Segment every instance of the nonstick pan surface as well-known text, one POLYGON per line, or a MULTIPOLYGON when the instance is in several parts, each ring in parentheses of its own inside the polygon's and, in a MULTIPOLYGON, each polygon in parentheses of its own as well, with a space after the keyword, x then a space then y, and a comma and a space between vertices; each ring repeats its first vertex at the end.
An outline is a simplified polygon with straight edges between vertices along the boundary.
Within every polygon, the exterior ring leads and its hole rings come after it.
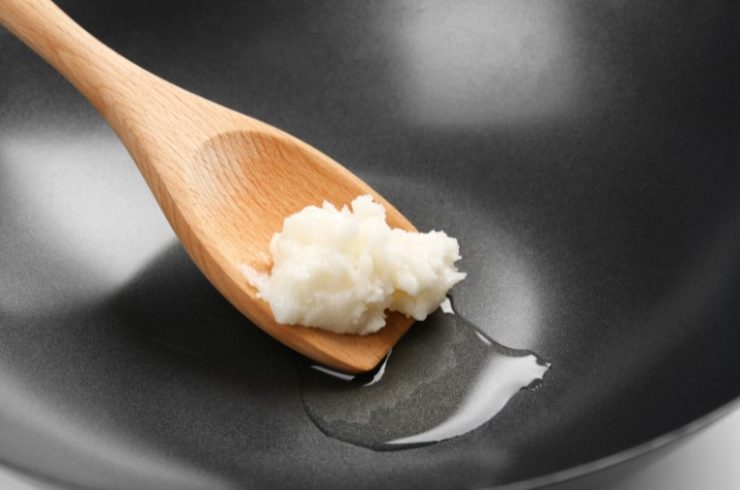
POLYGON ((253 327, 213 290, 182 250, 125 150, 93 109, 61 77, 6 32, 0 30, 0 462, 70 487, 112 488, 353 487, 481 487, 535 480, 539 484, 588 471, 679 435, 688 424, 706 420, 740 395, 740 34, 737 1, 682 2, 355 2, 59 1, 61 7, 104 42, 142 66, 194 92, 289 131, 326 152, 377 188, 421 229, 442 228, 460 240, 467 279, 454 291, 457 310, 504 346, 534 351, 552 364, 541 387, 518 394, 492 421, 464 436, 434 445, 399 451, 376 451, 326 437, 306 415, 301 401, 298 356, 253 327))

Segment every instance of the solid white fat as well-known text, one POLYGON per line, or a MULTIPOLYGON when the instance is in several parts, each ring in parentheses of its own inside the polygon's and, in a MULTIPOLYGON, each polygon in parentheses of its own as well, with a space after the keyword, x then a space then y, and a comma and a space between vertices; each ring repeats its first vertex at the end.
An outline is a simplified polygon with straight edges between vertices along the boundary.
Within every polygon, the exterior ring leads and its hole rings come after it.
POLYGON ((241 269, 250 284, 258 290, 258 297, 268 302, 277 322, 321 328, 341 333, 367 334, 378 331, 385 325, 385 310, 397 311, 422 321, 443 302, 449 289, 467 276, 453 265, 460 258, 458 242, 441 231, 419 233, 390 228, 385 220, 385 210, 368 195, 355 198, 349 210, 346 206, 339 210, 327 201, 321 207, 309 206, 285 219, 282 232, 273 235, 270 246, 273 263, 271 274, 263 274, 246 265, 241 269))

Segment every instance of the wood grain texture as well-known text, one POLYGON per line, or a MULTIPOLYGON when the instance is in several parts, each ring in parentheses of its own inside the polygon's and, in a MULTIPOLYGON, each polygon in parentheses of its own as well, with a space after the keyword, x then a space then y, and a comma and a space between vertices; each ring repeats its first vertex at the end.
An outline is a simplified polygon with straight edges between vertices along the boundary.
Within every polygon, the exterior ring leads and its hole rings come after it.
POLYGON ((138 67, 96 40, 48 0, 0 0, 0 22, 65 76, 98 109, 119 136, 139 168, 164 213, 188 253, 212 284, 242 313, 274 338, 320 363, 352 373, 372 369, 414 322, 410 319, 392 312, 384 329, 369 336, 341 335, 313 328, 279 325, 273 318, 269 305, 256 298, 256 290, 247 284, 239 269, 243 263, 265 272, 271 267, 268 245, 273 234, 282 228, 282 219, 306 206, 327 200, 339 206, 348 204, 359 194, 369 194, 386 207, 389 225, 413 231, 413 225, 384 199, 352 173, 316 149, 278 129, 194 95, 138 67))

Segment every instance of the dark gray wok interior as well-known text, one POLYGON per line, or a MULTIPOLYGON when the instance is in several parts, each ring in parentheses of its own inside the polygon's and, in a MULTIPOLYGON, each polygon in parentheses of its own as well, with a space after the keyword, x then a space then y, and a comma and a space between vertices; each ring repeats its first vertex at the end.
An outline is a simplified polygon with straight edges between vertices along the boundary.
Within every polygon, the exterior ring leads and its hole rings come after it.
POLYGON ((513 348, 532 350, 553 364, 540 388, 519 393, 490 423, 467 435, 434 446, 380 453, 329 438, 314 426, 302 408, 298 376, 302 359, 252 326, 213 290, 182 250, 126 152, 102 119, 62 78, 5 31, 0 30, 0 462, 70 486, 118 488, 345 487, 360 488, 492 486, 539 477, 609 456, 669 433, 740 396, 740 21, 738 1, 367 2, 76 1, 59 4, 93 34, 142 66, 194 92, 285 129, 326 152, 374 185, 421 229, 442 228, 460 240, 468 279, 456 288, 456 308, 498 342, 513 348))

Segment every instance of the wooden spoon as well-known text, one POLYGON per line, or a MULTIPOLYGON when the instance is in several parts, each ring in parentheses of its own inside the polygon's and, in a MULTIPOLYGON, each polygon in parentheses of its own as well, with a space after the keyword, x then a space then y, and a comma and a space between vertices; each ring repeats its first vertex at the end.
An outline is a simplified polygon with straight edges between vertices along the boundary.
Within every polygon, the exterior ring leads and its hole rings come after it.
POLYGON ((49 0, 0 0, 0 23, 64 75, 104 116, 130 153, 183 246, 213 285, 243 314, 277 340, 319 362, 350 373, 372 370, 414 321, 398 314, 389 314, 387 327, 370 336, 340 335, 318 329, 277 324, 267 303, 256 298, 256 292, 239 272, 244 263, 262 271, 270 269, 268 245, 273 234, 282 228, 283 219, 308 205, 329 201, 342 206, 360 194, 370 194, 386 208, 389 225, 413 231, 413 225, 396 209, 351 172, 306 143, 271 126, 204 99, 151 74, 112 51, 80 27, 49 0))

